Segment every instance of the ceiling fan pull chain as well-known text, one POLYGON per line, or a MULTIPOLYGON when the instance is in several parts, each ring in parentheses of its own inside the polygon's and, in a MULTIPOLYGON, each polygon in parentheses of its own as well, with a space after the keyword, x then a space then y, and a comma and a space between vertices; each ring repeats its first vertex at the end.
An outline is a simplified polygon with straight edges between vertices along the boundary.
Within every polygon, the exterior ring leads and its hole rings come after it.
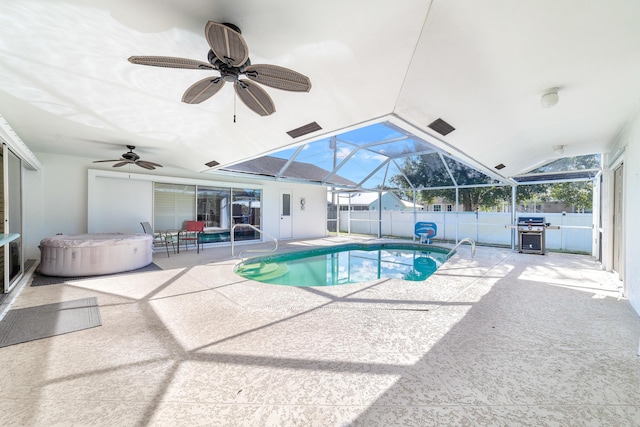
POLYGON ((235 90, 234 91, 234 109, 233 122, 236 123, 236 102, 237 96, 235 90))

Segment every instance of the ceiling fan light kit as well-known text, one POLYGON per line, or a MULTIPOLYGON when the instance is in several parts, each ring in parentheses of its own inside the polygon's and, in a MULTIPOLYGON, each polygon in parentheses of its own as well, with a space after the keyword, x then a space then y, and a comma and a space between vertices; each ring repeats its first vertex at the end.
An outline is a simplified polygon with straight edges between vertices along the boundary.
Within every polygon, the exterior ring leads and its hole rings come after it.
POLYGON ((128 60, 134 64, 173 68, 180 68, 219 71, 220 76, 207 77, 195 83, 186 90, 182 98, 183 103, 198 104, 212 97, 228 82, 233 84, 236 94, 246 106, 260 116, 266 116, 275 113, 275 106, 269 94, 256 83, 283 90, 298 92, 309 92, 311 88, 311 82, 308 77, 295 71, 280 66, 265 64, 251 64, 248 47, 238 27, 229 23, 217 23, 209 20, 205 28, 205 36, 210 48, 206 62, 183 58, 155 56, 131 56, 128 60))

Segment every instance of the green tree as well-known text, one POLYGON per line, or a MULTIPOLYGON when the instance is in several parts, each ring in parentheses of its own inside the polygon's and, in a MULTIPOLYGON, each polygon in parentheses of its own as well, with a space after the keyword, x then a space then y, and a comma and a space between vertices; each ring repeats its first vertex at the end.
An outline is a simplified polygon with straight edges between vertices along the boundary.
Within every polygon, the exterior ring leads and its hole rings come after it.
MULTIPOLYGON (((410 182, 416 188, 424 188, 418 192, 421 203, 431 204, 437 196, 450 203, 455 203, 456 193, 454 186, 479 185, 497 183, 496 181, 480 172, 461 163, 445 157, 446 167, 437 153, 406 157, 401 167, 402 174, 390 178, 400 188, 411 188, 410 182)), ((555 184, 534 184, 518 185, 516 193, 516 203, 541 202, 553 199, 581 209, 590 209, 592 201, 592 185, 588 182, 566 182, 555 184)), ((459 199, 464 211, 472 211, 476 209, 491 209, 511 200, 512 187, 503 185, 459 188, 459 199)), ((533 171, 539 173, 548 173, 571 170, 597 169, 600 165, 600 155, 588 155, 559 159, 533 171)))
MULTIPOLYGON (((578 210, 588 210, 592 209, 593 186, 591 181, 578 181, 574 182, 559 182, 554 184, 550 184, 546 190, 547 198, 559 201, 568 206, 572 206, 578 210)), ((562 158, 557 160, 532 171, 532 173, 549 173, 569 171, 576 171, 600 168, 601 158, 599 154, 562 158)))
MULTIPOLYGON (((433 153, 418 156, 406 157, 401 169, 406 178, 416 187, 425 189, 419 191, 419 198, 422 203, 430 204, 437 196, 450 203, 456 203, 456 188, 437 188, 441 187, 452 187, 456 184, 460 186, 472 185, 497 184, 492 178, 478 171, 452 159, 445 158, 446 168, 438 154, 433 153)), ((459 188, 459 201, 462 205, 464 211, 473 211, 482 207, 486 209, 500 206, 503 202, 511 200, 511 187, 503 185, 459 188)), ((540 191, 540 187, 536 185, 529 185, 517 192, 517 199, 524 200, 531 197, 536 191, 540 191)), ((402 175, 396 175, 390 179, 397 185, 403 188, 408 188, 411 186, 402 175)))
POLYGON ((592 210, 593 192, 593 184, 589 181, 582 181, 580 182, 565 182, 554 184, 550 190, 550 194, 552 198, 561 202, 568 206, 574 206, 578 211, 583 210, 592 210))
POLYGON ((571 157, 561 158, 549 163, 534 170, 530 173, 545 173, 554 172, 571 171, 591 169, 596 169, 600 168, 600 157, 599 153, 594 155, 587 155, 571 157))

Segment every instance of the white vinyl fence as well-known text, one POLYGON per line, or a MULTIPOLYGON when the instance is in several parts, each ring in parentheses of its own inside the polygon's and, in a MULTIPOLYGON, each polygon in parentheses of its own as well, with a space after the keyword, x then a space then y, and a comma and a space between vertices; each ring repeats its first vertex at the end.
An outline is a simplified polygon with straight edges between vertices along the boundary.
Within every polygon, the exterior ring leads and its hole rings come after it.
MULTIPOLYGON (((377 236, 379 226, 382 236, 389 236, 413 238, 414 224, 421 221, 434 222, 437 226, 437 235, 434 240, 456 241, 468 237, 480 244, 512 246, 512 237, 517 240, 517 230, 505 227, 511 224, 511 213, 473 212, 416 212, 414 217, 414 212, 383 211, 379 221, 379 211, 340 211, 339 224, 340 233, 367 234, 377 236)), ((591 213, 582 214, 576 213, 531 213, 522 215, 544 217, 546 222, 554 226, 561 226, 558 230, 546 229, 546 249, 551 250, 592 253, 592 230, 593 217, 591 213)))

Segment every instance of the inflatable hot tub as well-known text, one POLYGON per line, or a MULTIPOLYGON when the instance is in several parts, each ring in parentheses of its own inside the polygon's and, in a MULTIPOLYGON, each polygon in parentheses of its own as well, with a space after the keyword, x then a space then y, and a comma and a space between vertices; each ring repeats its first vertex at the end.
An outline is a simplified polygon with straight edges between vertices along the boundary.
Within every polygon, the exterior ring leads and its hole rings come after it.
POLYGON ((43 239, 40 244, 41 260, 39 269, 41 274, 51 276, 71 277, 101 275, 134 270, 146 266, 152 262, 152 236, 147 234, 112 234, 103 234, 59 235, 43 239))

